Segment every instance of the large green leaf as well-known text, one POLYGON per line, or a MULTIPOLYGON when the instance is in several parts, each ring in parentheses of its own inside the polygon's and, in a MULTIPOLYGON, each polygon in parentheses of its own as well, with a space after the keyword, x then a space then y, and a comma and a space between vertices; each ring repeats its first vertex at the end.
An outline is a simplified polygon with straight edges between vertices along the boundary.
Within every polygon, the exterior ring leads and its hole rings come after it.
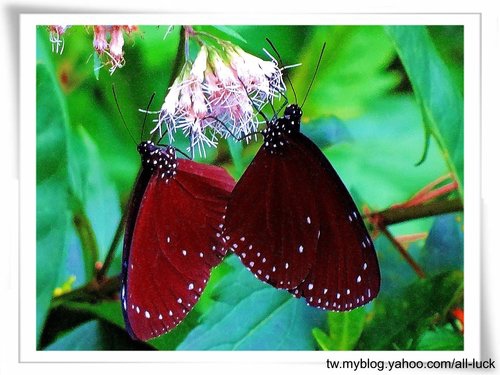
POLYGON ((463 190, 464 128, 464 112, 463 97, 454 82, 447 67, 437 51, 425 27, 421 26, 387 26, 385 29, 394 42, 396 49, 411 82, 413 90, 421 108, 422 117, 427 136, 432 135, 438 144, 451 172, 457 176, 461 191, 463 190))
POLYGON ((68 120, 62 96, 53 74, 45 62, 39 62, 36 67, 37 71, 37 159, 36 163, 37 179, 36 191, 37 195, 37 245, 36 254, 37 272, 36 276, 37 284, 37 340, 38 340, 45 321, 53 291, 56 285, 63 266, 66 254, 66 233, 69 222, 68 190, 67 147, 67 124, 68 120))
POLYGON ((231 272, 218 282, 209 293, 209 297, 214 300, 213 305, 200 318, 199 324, 188 335, 178 349, 185 350, 310 350, 316 348, 311 332, 313 327, 322 326, 325 315, 324 311, 309 307, 303 301, 294 298, 287 292, 278 290, 256 279, 241 263, 237 257, 231 256, 225 260, 225 265, 231 267, 231 272))

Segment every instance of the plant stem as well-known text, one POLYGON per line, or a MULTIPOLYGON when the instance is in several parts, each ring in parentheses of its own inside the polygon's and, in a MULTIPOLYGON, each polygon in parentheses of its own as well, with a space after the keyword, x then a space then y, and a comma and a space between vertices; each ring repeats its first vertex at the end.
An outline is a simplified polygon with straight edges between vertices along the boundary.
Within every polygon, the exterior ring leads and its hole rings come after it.
POLYGON ((68 301, 85 301, 94 303, 104 299, 112 299, 120 287, 121 279, 120 275, 116 275, 105 280, 101 283, 98 283, 94 280, 79 288, 53 298, 51 302, 51 308, 54 308, 68 301))
POLYGON ((94 274, 95 265, 98 260, 98 249, 96 237, 90 222, 82 207, 73 215, 73 222, 81 243, 84 262, 84 266, 87 280, 91 280, 93 278, 94 274))
POLYGON ((386 226, 411 220, 454 212, 458 212, 463 211, 463 201, 459 198, 450 200, 436 201, 431 203, 418 205, 419 206, 405 207, 397 207, 389 208, 385 210, 368 214, 369 217, 380 219, 384 224, 386 226))
POLYGON ((101 268, 97 272, 96 279, 99 283, 103 281, 103 279, 107 272, 115 256, 116 251, 117 247, 122 235, 126 220, 127 214, 123 213, 117 228, 114 235, 113 240, 108 251, 104 262, 101 268))

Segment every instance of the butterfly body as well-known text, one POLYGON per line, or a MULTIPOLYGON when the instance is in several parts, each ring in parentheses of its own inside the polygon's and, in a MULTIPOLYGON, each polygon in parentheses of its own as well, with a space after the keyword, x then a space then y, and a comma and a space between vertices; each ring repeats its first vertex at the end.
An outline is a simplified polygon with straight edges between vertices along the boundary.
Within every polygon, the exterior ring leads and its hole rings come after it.
POLYGON ((305 298, 309 305, 329 310, 346 311, 367 303, 377 295, 380 285, 380 277, 378 263, 373 245, 360 215, 349 193, 330 163, 316 145, 300 132, 301 108, 294 103, 286 108, 283 117, 273 119, 262 132, 264 141, 256 156, 236 185, 227 206, 224 234, 233 250, 247 267, 257 278, 278 288, 287 290, 295 296, 305 298))
POLYGON ((137 147, 142 159, 142 169, 137 180, 130 203, 124 242, 121 297, 122 309, 127 329, 130 335, 141 340, 146 340, 169 331, 179 324, 192 309, 203 291, 209 278, 211 269, 220 262, 227 251, 220 235, 227 201, 235 182, 224 169, 176 157, 175 149, 170 146, 157 146, 148 140, 137 147))

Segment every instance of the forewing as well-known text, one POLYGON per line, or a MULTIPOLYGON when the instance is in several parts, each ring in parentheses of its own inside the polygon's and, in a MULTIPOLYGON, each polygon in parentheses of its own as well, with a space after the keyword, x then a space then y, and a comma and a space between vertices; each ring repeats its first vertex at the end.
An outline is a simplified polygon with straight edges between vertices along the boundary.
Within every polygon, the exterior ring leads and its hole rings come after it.
POLYGON ((178 163, 177 174, 167 182, 159 177, 158 172, 152 175, 143 193, 141 202, 134 221, 132 235, 126 234, 128 253, 122 299, 123 309, 129 332, 137 338, 144 340, 157 336, 170 330, 180 323, 197 301, 207 282, 212 268, 219 263, 225 251, 221 239, 217 235, 227 200, 231 191, 231 178, 218 167, 211 173, 202 166, 204 173, 195 173, 197 163, 180 159, 178 163))

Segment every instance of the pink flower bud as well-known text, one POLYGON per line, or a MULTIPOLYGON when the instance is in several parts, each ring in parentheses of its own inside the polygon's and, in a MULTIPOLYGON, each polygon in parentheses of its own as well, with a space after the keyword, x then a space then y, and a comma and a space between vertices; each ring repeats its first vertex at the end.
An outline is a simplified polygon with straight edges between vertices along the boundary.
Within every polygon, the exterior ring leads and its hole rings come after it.
POLYGON ((106 39, 106 27, 101 25, 96 25, 93 27, 94 31, 94 35, 93 46, 95 50, 98 54, 102 54, 108 47, 108 43, 106 39))
POLYGON ((120 63, 123 57, 123 50, 124 40, 122 32, 120 26, 112 26, 111 33, 111 38, 109 46, 109 50, 110 54, 117 63, 120 63))

